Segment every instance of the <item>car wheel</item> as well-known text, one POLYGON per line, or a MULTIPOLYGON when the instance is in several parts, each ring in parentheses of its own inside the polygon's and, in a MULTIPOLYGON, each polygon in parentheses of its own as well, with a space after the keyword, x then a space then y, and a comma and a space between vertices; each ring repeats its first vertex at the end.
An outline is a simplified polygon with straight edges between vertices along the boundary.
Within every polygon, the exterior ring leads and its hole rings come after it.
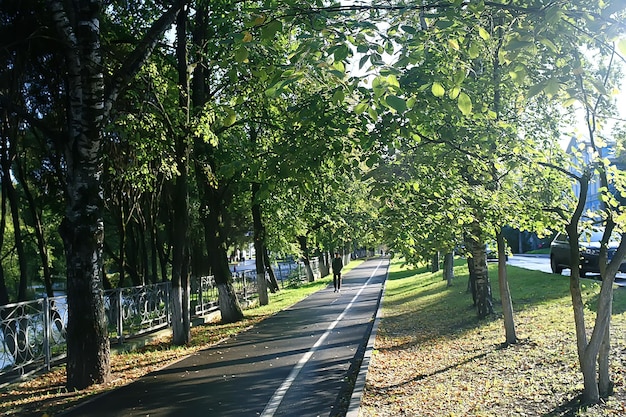
POLYGON ((563 270, 563 268, 557 263, 555 258, 553 257, 550 258, 551 269, 553 273, 557 274, 561 274, 563 270))

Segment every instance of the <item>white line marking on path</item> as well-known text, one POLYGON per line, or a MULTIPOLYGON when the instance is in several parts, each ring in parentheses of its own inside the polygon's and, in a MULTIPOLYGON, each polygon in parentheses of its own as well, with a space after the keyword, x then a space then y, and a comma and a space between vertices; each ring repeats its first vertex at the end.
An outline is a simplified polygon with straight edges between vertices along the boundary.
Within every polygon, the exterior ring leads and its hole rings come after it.
POLYGON ((300 359, 284 382, 282 384, 275 392, 263 411, 260 417, 273 417, 289 389, 297 377, 299 373, 315 352, 330 334, 332 331, 343 318, 366 287, 375 275, 382 262, 382 259, 372 273, 367 282, 363 284, 359 290, 335 321, 330 324, 325 333, 321 336, 307 353, 300 359))

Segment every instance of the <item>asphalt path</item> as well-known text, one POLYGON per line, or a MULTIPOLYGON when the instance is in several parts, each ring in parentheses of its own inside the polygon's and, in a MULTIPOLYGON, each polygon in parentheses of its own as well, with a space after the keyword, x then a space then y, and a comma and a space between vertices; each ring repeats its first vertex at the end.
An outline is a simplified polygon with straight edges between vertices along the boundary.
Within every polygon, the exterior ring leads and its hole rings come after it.
POLYGON ((344 399, 350 398, 351 390, 347 380, 356 376, 380 300, 389 262, 386 257, 366 261, 344 275, 341 293, 334 293, 332 286, 315 293, 304 300, 217 346, 199 352, 160 370, 147 375, 135 382, 98 397, 64 414, 70 416, 110 417, 115 416, 238 416, 328 416, 343 415, 347 406, 344 399))

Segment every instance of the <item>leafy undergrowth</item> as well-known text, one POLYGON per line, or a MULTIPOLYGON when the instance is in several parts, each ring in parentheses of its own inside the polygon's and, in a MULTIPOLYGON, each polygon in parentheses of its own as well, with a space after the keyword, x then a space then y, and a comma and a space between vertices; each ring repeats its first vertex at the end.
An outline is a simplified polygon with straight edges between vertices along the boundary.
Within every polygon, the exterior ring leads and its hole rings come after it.
MULTIPOLYGON (((495 317, 478 321, 467 288, 467 267, 455 266, 455 283, 448 289, 440 274, 403 268, 399 262, 393 262, 383 304, 383 318, 380 323, 360 411, 360 417, 386 416, 626 416, 626 288, 615 289, 612 327, 611 375, 615 383, 615 394, 599 405, 583 408, 578 406, 577 399, 582 390, 582 375, 579 370, 575 342, 575 330, 567 277, 508 267, 509 282, 513 300, 518 344, 504 348, 504 327, 502 321, 496 270, 490 269, 494 298, 495 317)), ((588 301, 586 315, 587 328, 593 324, 595 300, 599 291, 599 284, 585 279, 584 295, 588 301)))
MULTIPOLYGON (((94 396, 127 384, 150 372, 155 371, 173 363, 199 350, 207 348, 229 337, 239 333, 281 310, 294 304, 309 295, 327 286, 332 279, 324 278, 295 289, 286 289, 274 294, 270 294, 270 305, 252 308, 245 311, 245 320, 232 324, 222 324, 212 323, 191 328, 191 342, 189 346, 181 347, 172 347, 170 336, 154 340, 139 350, 111 355, 111 375, 110 382, 92 386, 82 391, 68 391, 65 387, 66 375, 64 366, 60 366, 47 373, 37 375, 30 380, 9 386, 0 392, 0 416, 54 416, 94 396)), ((355 267, 360 262, 351 262, 345 270, 355 267)))

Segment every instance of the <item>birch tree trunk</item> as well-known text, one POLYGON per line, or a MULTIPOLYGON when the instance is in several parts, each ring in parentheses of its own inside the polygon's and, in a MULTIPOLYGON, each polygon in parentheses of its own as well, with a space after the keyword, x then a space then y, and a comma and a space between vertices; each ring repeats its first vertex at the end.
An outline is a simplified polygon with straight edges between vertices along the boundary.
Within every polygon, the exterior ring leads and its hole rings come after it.
POLYGON ((112 78, 105 91, 104 78, 100 47, 100 20, 102 0, 78 0, 71 2, 48 0, 47 4, 58 34, 65 61, 67 103, 67 134, 63 144, 66 167, 66 212, 60 227, 60 233, 64 243, 67 267, 68 324, 67 329, 67 385, 69 389, 83 389, 95 383, 108 381, 110 374, 110 349, 104 309, 102 256, 104 236, 101 147, 103 122, 123 88, 129 83, 150 54, 163 33, 171 25, 184 1, 179 0, 152 25, 112 78))
POLYGON ((67 261, 67 288, 68 310, 67 341, 67 386, 71 389, 82 389, 94 383, 107 382, 110 374, 109 345, 102 289, 102 253, 104 233, 103 216, 103 201, 101 183, 101 124, 103 119, 104 89, 100 50, 99 18, 101 5, 99 1, 81 1, 74 4, 76 9, 70 15, 64 8, 65 3, 58 1, 49 1, 54 21, 63 41, 67 68, 68 114, 68 135, 64 145, 67 168, 66 213, 61 225, 61 235, 63 239, 67 261), (76 20, 74 27, 69 16, 76 20))

